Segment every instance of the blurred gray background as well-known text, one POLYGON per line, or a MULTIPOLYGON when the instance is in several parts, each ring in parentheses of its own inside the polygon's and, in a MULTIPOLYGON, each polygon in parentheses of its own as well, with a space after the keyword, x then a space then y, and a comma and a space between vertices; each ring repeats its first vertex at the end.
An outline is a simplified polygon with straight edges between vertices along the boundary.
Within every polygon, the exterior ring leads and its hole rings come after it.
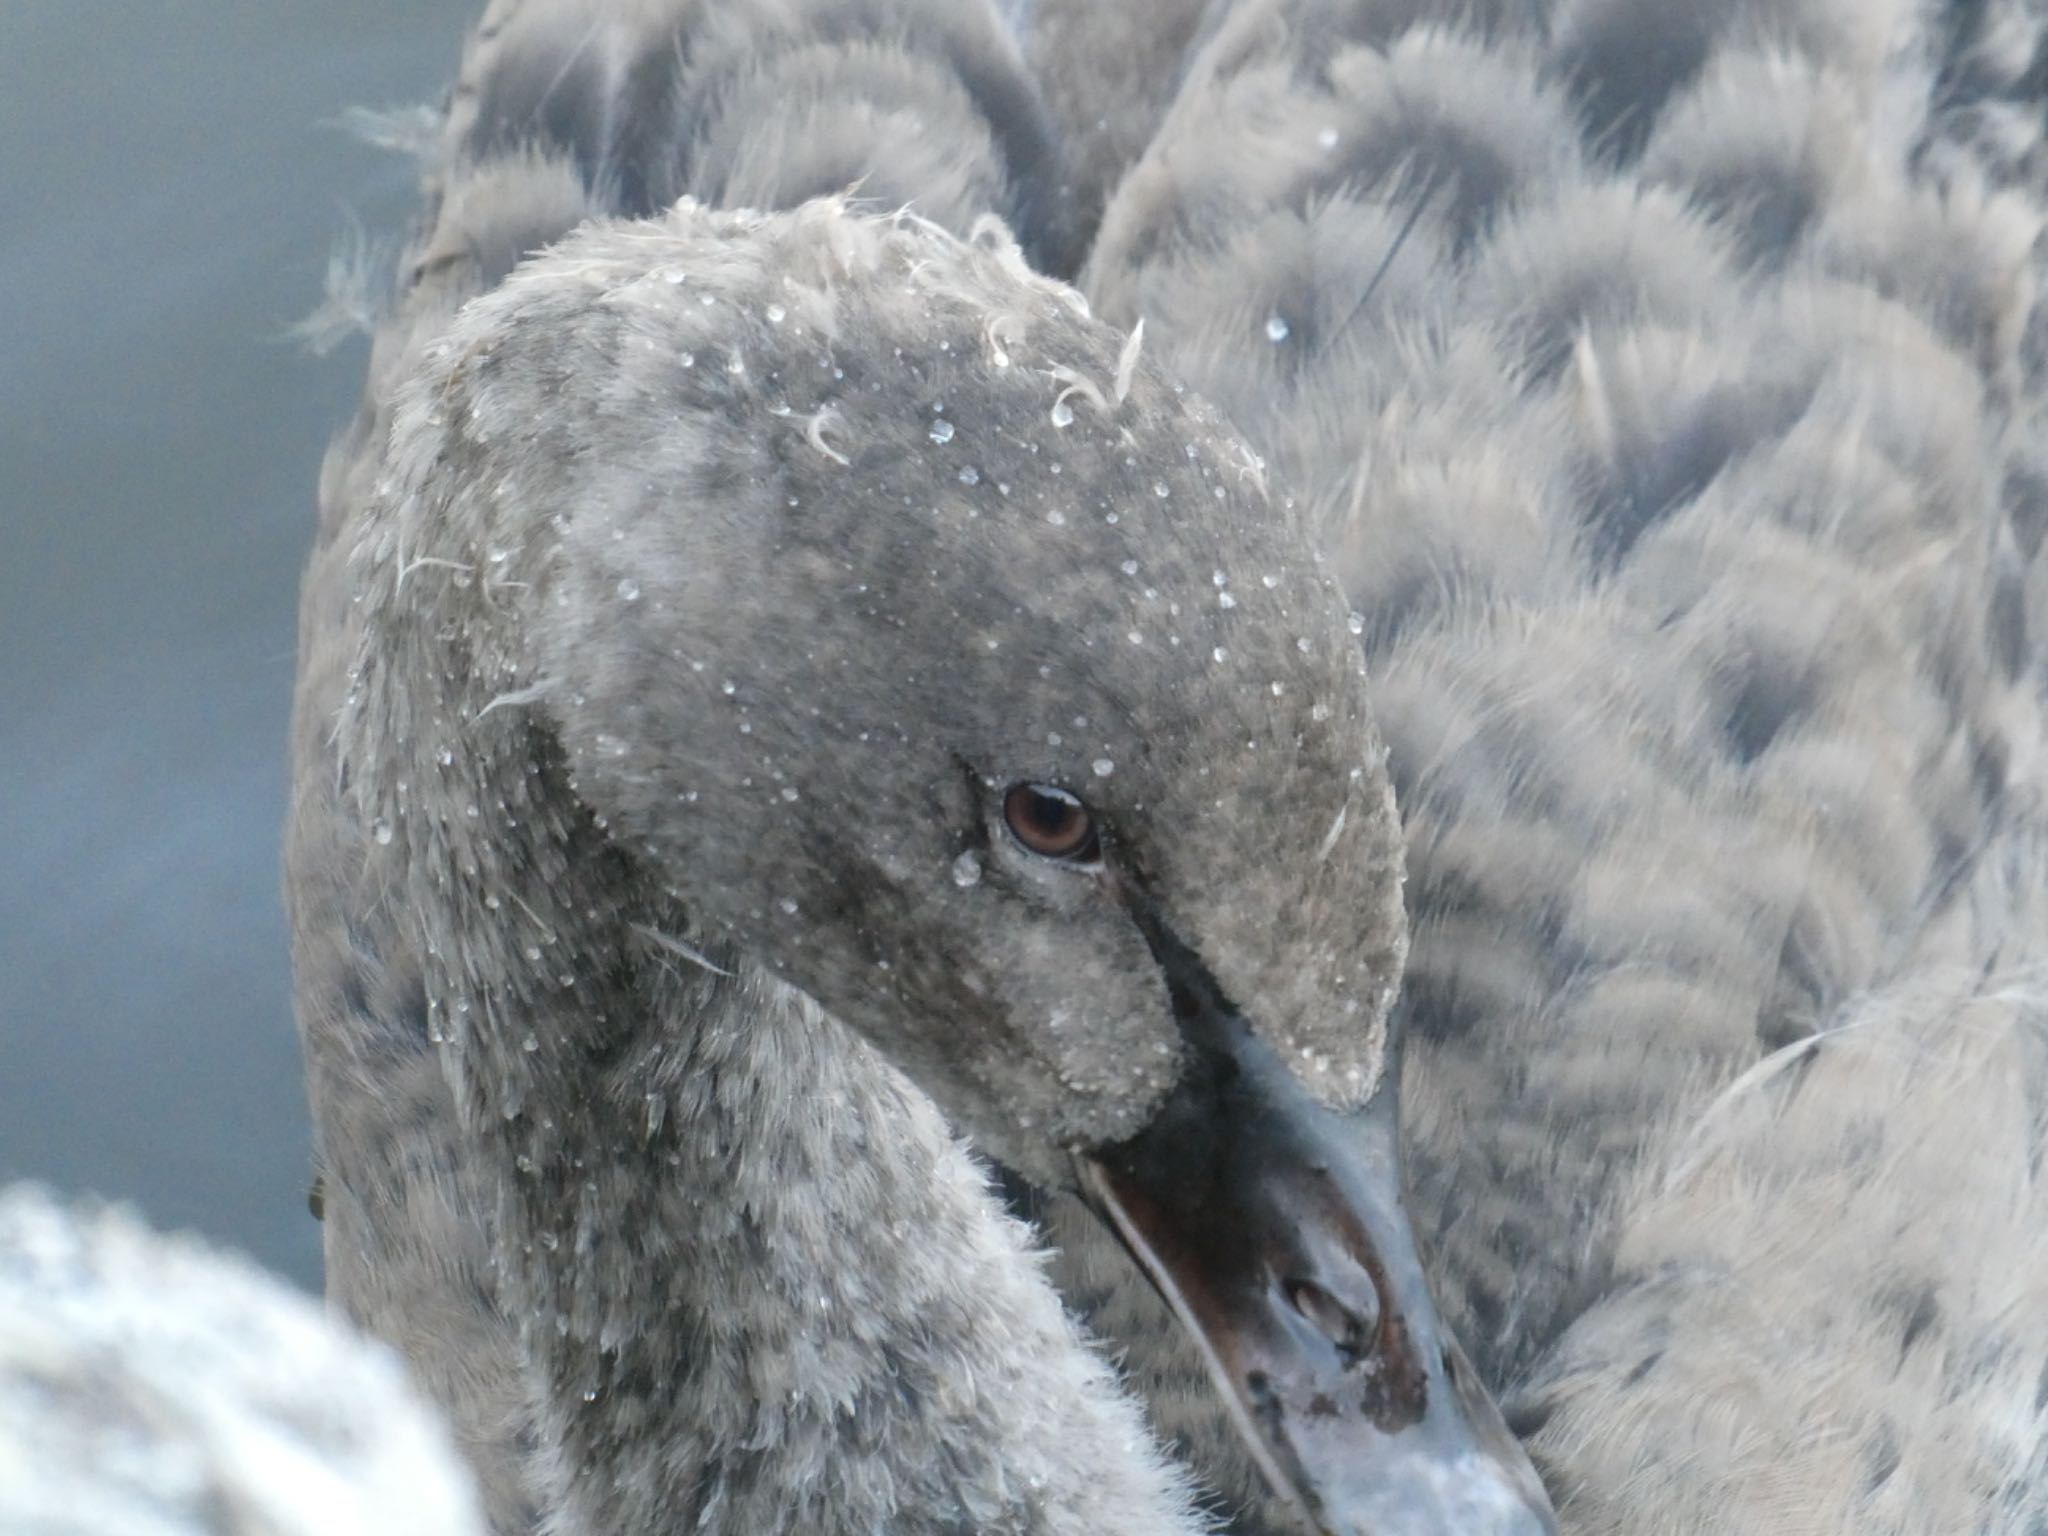
POLYGON ((277 870, 297 586, 321 450, 353 406, 365 354, 359 341, 316 361, 284 333, 317 303, 329 253, 354 217, 374 234, 399 235, 411 211, 412 167, 354 141, 335 124, 343 110, 438 100, 476 0, 0 0, 0 1180, 26 1175, 135 1202, 153 1220, 223 1238, 306 1284, 318 1283, 318 1232, 304 1205, 309 1161, 277 870))

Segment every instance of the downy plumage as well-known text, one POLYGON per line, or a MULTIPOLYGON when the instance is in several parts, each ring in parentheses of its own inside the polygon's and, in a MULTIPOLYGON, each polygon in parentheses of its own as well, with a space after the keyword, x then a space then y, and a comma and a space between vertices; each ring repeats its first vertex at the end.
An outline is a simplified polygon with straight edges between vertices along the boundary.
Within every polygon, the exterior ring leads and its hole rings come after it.
MULTIPOLYGON (((501 1529, 597 1527, 1186 1529, 1185 1495, 928 1103, 775 974, 805 967, 759 879, 812 867, 751 823, 715 865, 760 909, 674 894, 666 802, 721 778, 698 737, 756 727, 803 752, 807 630, 845 606, 926 634, 924 586, 957 626, 914 685, 933 714, 875 722, 901 747, 1011 687, 1050 777, 1165 794, 1206 768, 1240 791, 1202 833, 1242 856, 1179 887, 1202 930, 1233 997, 1287 995, 1286 967, 1343 949, 1335 931, 1276 941, 1272 918, 1323 923, 1318 847, 1363 871, 1352 951, 1376 980, 1399 964, 1377 800, 1296 817, 1244 742, 1310 741, 1349 685, 1265 645, 1321 600, 1285 545, 1319 542, 1354 611, 1407 838, 1406 1114, 1418 1220, 1450 1318, 1532 1442, 1573 1530, 2027 1530, 2048 1505, 2040 1164, 2048 1097, 2037 981, 2039 665, 2027 626, 2040 575, 2035 24, 2027 13, 1851 4, 1480 6, 1265 1, 1207 11, 1158 137, 1110 201, 1080 281, 1101 316, 1144 335, 1116 348, 982 234, 972 248, 818 206, 789 224, 686 215, 586 236, 443 333, 456 307, 592 216, 654 214, 678 193, 768 208, 847 186, 968 233, 995 211, 1042 266, 1066 271, 1158 83, 1150 61, 1107 91, 1041 33, 1058 100, 1127 103, 1105 138, 1071 124, 1069 163, 999 32, 977 8, 513 4, 488 13, 456 87, 404 293, 380 330, 363 414, 330 460, 306 609, 292 862, 302 1010, 329 1189, 331 1289, 350 1314, 404 1347, 468 1440, 501 1529), (782 474, 800 503, 879 474, 876 447, 955 479, 890 487, 929 515, 930 563, 886 591, 844 586, 829 542, 799 583, 785 541, 740 577, 619 524, 610 550, 576 509, 738 497, 782 474), (1073 657, 1091 678, 1133 677, 1119 731, 1064 724, 1039 672, 1073 657), (996 571, 956 572, 968 508, 1037 530, 996 571), (773 664, 643 617, 721 600, 773 664), (847 406, 813 368, 913 392, 921 430, 847 406), (1266 474, 1167 382, 1205 394, 1266 455, 1266 474), (701 661, 688 729, 650 678, 701 661), (899 312, 880 287, 834 298, 911 250, 899 312), (801 1080, 832 1110, 776 1109, 760 1085, 801 1080), (671 1017, 773 1026, 632 1029, 649 1001, 671 1017), (591 574, 551 589, 559 540, 591 574)), ((1000 1091, 900 1035, 895 1048, 1057 1239, 1054 1279, 1242 1530, 1281 1519, 1197 1354, 1123 1251, 1073 1201, 1025 1117, 1089 1143, 1112 1123, 1024 1074, 1000 1091)), ((1370 1027, 1294 1057, 1328 1103, 1378 1066, 1370 1027)), ((886 805, 899 758, 847 748, 843 766, 886 805)), ((860 798, 772 777, 748 788, 854 815, 860 798)), ((911 926, 944 862, 888 887, 911 926)), ((963 843, 961 900, 1004 853, 963 843)), ((1171 848, 1174 824, 1131 824, 1133 846, 1171 848)))

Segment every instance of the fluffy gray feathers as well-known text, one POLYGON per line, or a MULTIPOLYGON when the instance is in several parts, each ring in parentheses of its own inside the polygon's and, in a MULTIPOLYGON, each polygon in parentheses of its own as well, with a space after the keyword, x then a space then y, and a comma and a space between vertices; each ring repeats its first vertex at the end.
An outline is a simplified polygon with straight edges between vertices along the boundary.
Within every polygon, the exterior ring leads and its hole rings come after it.
POLYGON ((980 751, 1121 803, 1127 829, 1158 816, 1199 830, 1150 873, 1186 895, 1224 983, 1267 1001, 1276 1032, 1333 1101, 1369 1092, 1402 943, 1396 830, 1337 589, 1304 555, 1298 518, 1270 505, 1244 445, 990 229, 964 244, 915 219, 859 222, 829 202, 775 223, 688 207, 657 224, 593 224, 509 279, 513 259, 615 201, 632 177, 586 113, 537 141, 491 129, 492 69, 526 69, 525 13, 477 36, 400 309, 380 333, 363 415, 332 461, 306 607, 291 880, 308 1056, 328 1181, 334 1294, 363 1324, 405 1345, 475 1451, 498 1523, 580 1531, 834 1529, 1191 1530, 1189 1497, 932 1107, 807 998, 766 978, 784 970, 888 1047, 991 1149, 1028 1168, 1050 1148, 1112 1138, 1172 1080, 1170 1009, 1144 954, 1106 950, 1062 877, 1017 870, 1010 844, 972 840, 980 751), (1019 975, 1055 984, 1012 1053, 989 1049, 990 997, 1019 975), (974 894, 1031 883, 1032 920, 976 925, 974 894), (1151 631, 1147 687, 1074 651, 1128 653, 1151 631), (1066 622, 1051 639, 1016 616, 1057 588, 1066 622), (936 454, 932 407, 950 400, 963 448, 936 454), (869 848, 860 836, 909 824, 911 840, 869 848), (924 570, 925 539, 944 538, 951 558, 924 570), (1298 867, 1316 892, 1267 887, 1298 867), (1229 740, 1212 780, 1202 741, 1229 740))
POLYGON ((1064 153, 1060 168, 1076 227, 1090 240, 1109 196, 1151 140, 1181 81, 1181 68, 1206 19, 1224 9, 1205 0, 1151 0, 1147 4, 1101 3, 1097 0, 1012 0, 1010 6, 1031 68, 1044 95, 1064 153))
MULTIPOLYGON (((676 646, 807 638, 772 591, 735 585, 788 490, 849 540, 893 510, 856 495, 825 508, 852 450, 872 458, 877 414, 851 402, 834 423, 772 411, 745 371, 797 390, 835 334, 852 370, 890 350, 876 317, 928 323, 947 286, 1043 301, 1030 327, 1101 368, 1116 350, 1003 243, 966 247, 913 222, 861 222, 823 203, 779 224, 686 208, 665 226, 594 226, 473 305, 407 369, 377 482, 340 523, 308 594, 332 581, 350 596, 319 642, 347 653, 346 698, 301 697, 328 721, 302 779, 293 853, 303 974, 334 983, 308 999, 306 1029, 323 1137, 337 1295, 368 1325, 409 1346, 481 1455, 496 1518, 568 1531, 757 1530, 1194 1530, 1187 1492, 1043 1278, 1024 1227, 1006 1216, 930 1101, 769 967, 816 976, 827 940, 869 928, 825 923, 811 951, 789 949, 798 902, 864 899, 873 882, 835 884, 765 856, 820 811, 859 830, 863 791, 890 792, 862 754, 910 755, 896 736, 834 739, 837 717, 791 716, 736 649, 704 676, 676 646), (845 771, 844 784, 768 777, 764 755, 807 724, 845 771), (682 535, 686 549, 619 546, 645 592, 610 568, 609 531, 633 541, 682 535), (665 817, 709 839, 694 859, 659 845, 665 817), (743 907, 710 914, 676 888, 710 881, 743 907), (541 409, 571 374, 592 384, 569 414, 541 409), (718 436, 742 398, 766 433, 718 436), (699 691, 721 711, 654 698, 645 685, 699 691), (685 601, 669 585, 710 575, 729 587, 685 601), (695 498, 696 520, 660 517, 671 497, 695 498), (735 859, 763 878, 743 886, 717 877, 735 859), (703 785, 705 814, 678 809, 703 785), (600 637, 577 626, 619 614, 600 637)), ((881 990, 918 985, 914 954, 891 947, 842 964, 881 990)), ((991 341, 985 302, 956 342, 1023 349, 1026 317, 991 341)), ((857 678, 802 696, 842 710, 868 697, 857 678)), ((1130 1064, 1063 1059, 1079 1103, 1089 1076, 1130 1064)), ((892 416, 928 433, 929 408, 898 391, 892 416)), ((947 778, 917 773, 903 792, 939 796, 947 778)), ((922 865, 947 894, 952 849, 922 865)), ((887 618, 850 601, 837 619, 887 618)), ((1054 389, 1017 365, 1017 388, 1054 389)), ((1132 398, 1173 399, 1151 381, 1132 398)))
MULTIPOLYGON (((707 1529, 893 1528, 1192 1529, 1179 1485, 1058 1308, 1023 1243, 932 1112, 837 1027, 792 996, 742 996, 649 937, 640 965, 666 965, 668 1006, 773 1012, 785 1022, 755 1045, 803 1053, 813 1115, 799 1117, 832 1140, 776 1169, 768 1186, 705 1213, 690 1189, 723 1187, 739 1148, 717 1157, 719 1125, 777 1132, 752 1123, 748 1073, 712 1061, 616 1062, 595 1088, 622 1095, 622 1122, 639 1174, 583 1183, 572 1170, 614 1151, 580 1144, 604 1128, 584 1120, 546 1147, 544 1179, 509 1207, 463 1146, 435 1038, 422 950, 388 895, 334 731, 355 679, 354 517, 379 499, 398 383, 462 302, 494 286, 519 259, 614 205, 623 185, 685 170, 613 137, 612 67, 633 60, 632 38, 667 62, 689 6, 619 8, 595 24, 581 8, 537 5, 494 8, 466 54, 397 306, 378 330, 362 414, 330 455, 322 481, 320 533, 306 585, 289 879, 303 1032, 326 1179, 330 1293, 346 1313, 404 1349, 481 1473, 493 1527, 621 1530, 691 1518, 707 1529), (590 1254, 594 1215, 563 1233, 557 1221, 584 1201, 647 1236, 671 1295, 631 1299, 642 1308, 687 1300, 699 1317, 737 1308, 739 1356, 695 1328, 622 1336, 604 1276, 624 1273, 614 1253, 590 1254), (821 1212, 869 1207, 891 1193, 904 1197, 852 1232, 886 1267, 811 1273, 821 1212), (507 127, 507 81, 534 69, 577 87, 541 94, 565 114, 518 133, 507 127), (630 1416, 688 1380, 716 1411, 679 1438, 630 1416), (684 1167, 675 1129, 694 1124, 710 1167, 684 1167), (1036 1465, 1016 1454, 1032 1438, 1082 1458, 1036 1465), (562 1295, 534 1291, 560 1244, 562 1295), (875 1153, 843 1142, 886 1124, 875 1153), (699 1229, 749 1209, 745 1231, 699 1229), (712 1257, 724 1252, 749 1273, 728 1278, 712 1257), (651 1200, 668 1209, 620 1212, 615 1202, 651 1200), (955 1348, 955 1326, 993 1351, 955 1348), (782 1340, 747 1333, 755 1312, 782 1340), (769 1286, 780 1253, 799 1265, 769 1286), (819 1199, 819 1180, 855 1185, 819 1199)), ((990 198, 1007 186, 969 84, 941 73, 924 120, 958 122, 943 138, 947 171, 990 198)), ((777 82, 749 76, 755 91, 728 90, 725 120, 784 105, 777 82)), ((990 99, 1029 98, 993 27, 980 28, 995 50, 990 99)), ((970 8, 947 7, 935 24, 892 30, 932 40, 974 27, 970 8)), ((844 116, 886 140, 892 119, 866 112, 856 90, 844 116)), ((892 92, 920 73, 914 58, 890 65, 892 92)), ((1032 221, 1005 193, 995 205, 1023 229, 1032 221)), ((447 581, 445 564, 412 572, 447 581)), ((815 113, 836 110, 821 88, 815 113)))
POLYGON ((586 188, 612 214, 642 217, 688 194, 722 206, 777 208, 855 187, 884 209, 913 201, 925 215, 962 230, 981 211, 1002 211, 1036 261, 1047 270, 1070 271, 1079 254, 1044 110, 991 6, 908 0, 722 5, 693 0, 640 0, 594 8, 523 0, 494 0, 479 24, 450 105, 449 136, 461 146, 455 165, 481 164, 535 144, 569 156, 586 188))
POLYGON ((299 1292, 241 1262, 191 1240, 160 1237, 121 1212, 68 1207, 32 1185, 0 1189, 0 1527, 17 1536, 300 1536, 318 1530, 342 1536, 479 1536, 484 1527, 474 1491, 441 1423, 407 1384, 393 1355, 344 1332, 299 1292))
MULTIPOLYGON (((2041 1000, 2041 21, 2027 4, 1252 1, 1181 8, 1144 63, 1087 74, 1073 39, 1140 10, 1044 10, 1026 48, 1080 113, 1071 175, 994 23, 978 8, 495 4, 469 50, 402 299, 380 331, 364 408, 323 481, 323 535, 308 585, 293 828, 302 1017, 330 1181, 329 1252, 338 1299, 408 1351, 485 1471, 501 1529, 532 1517, 518 1474, 541 1405, 507 1388, 528 1349, 594 1402, 679 1372, 739 1383, 744 1367, 713 1338, 619 1340, 601 1266, 559 1265, 559 1297, 489 1261, 498 1206, 454 1149, 418 959, 396 940, 336 803, 333 724, 351 685, 346 519, 377 496, 396 383, 463 301, 496 285, 521 255, 609 212, 650 212, 680 193, 774 204, 860 181, 884 205, 913 200, 964 234, 984 210, 1056 269, 1171 94, 1158 135, 1111 198, 1081 282, 1101 312, 1260 444, 1325 544, 1360 618, 1406 829, 1414 1203, 1440 1297, 1493 1380, 1517 1385, 1522 1422, 1573 1530, 2026 1531, 2048 1511, 2047 1100, 2041 1000)), ((716 1464, 693 1511, 733 1531, 787 1524, 777 1480, 833 1476, 880 1519, 920 1500, 1048 1529, 1146 1529, 1186 1518, 1178 1487, 918 1095, 786 992, 755 992, 671 955, 665 1005, 779 1009, 801 1069, 860 1109, 802 1176, 844 1198, 847 1168, 879 1158, 904 1217, 958 1238, 946 1274, 909 1264, 884 1232, 862 1259, 903 1289, 879 1328, 968 1304, 1011 1316, 1047 1374, 971 1354, 905 1361, 826 1320, 878 1300, 844 1276, 811 1276, 830 1360, 805 1359, 836 1386, 785 1413, 704 1425, 706 1440, 665 1450, 629 1434, 582 1492, 572 1459, 544 1466, 538 1489, 592 1525, 652 1518, 653 1462, 716 1464), (832 1395, 993 1369, 985 1396, 960 1406, 959 1442, 1053 1444, 1072 1402, 1098 1417, 1085 1465, 1002 1503, 1000 1466, 952 1467, 944 1494, 861 1477, 907 1453, 904 1420, 878 1411, 869 1462, 829 1435, 832 1395)), ((1197 1366, 1119 1253, 1056 1204, 1046 1213, 1068 1302, 1120 1351, 1156 1425, 1257 1529, 1267 1515, 1197 1366)), ((578 1194, 578 1179, 535 1190, 511 1247, 547 1236, 549 1216, 594 1198, 647 1234, 680 1291, 710 1281, 680 1257, 737 1240, 669 1195, 744 1160, 578 1194)), ((680 1116, 730 1117, 734 1065, 608 1060, 597 1091, 666 1154, 680 1116)), ((809 1239, 803 1180, 754 1197, 797 1254, 809 1239)), ((596 1424, 549 1423, 542 1438, 594 1457, 596 1424)))
POLYGON ((2014 7, 1981 20, 1900 6, 1595 4, 1474 11, 1391 4, 1246 4, 1197 60, 1158 138, 1110 206, 1083 284, 1248 429, 1314 506, 1359 610, 1409 839, 1408 1107, 1420 1216, 1461 1334, 1495 1380, 1535 1373, 1528 1420, 1564 1513, 1588 1530, 2024 1529, 2048 1504, 2039 1458, 2048 1297, 2033 1258, 2045 1113, 2032 911, 2041 718, 2028 595, 2038 590, 2038 101, 2009 102, 2039 52, 2039 21, 2014 7), (1749 1088, 1786 1060, 1811 1062, 1788 1106, 1749 1088), (2022 874, 1999 895, 1976 882, 2000 860, 2022 874))

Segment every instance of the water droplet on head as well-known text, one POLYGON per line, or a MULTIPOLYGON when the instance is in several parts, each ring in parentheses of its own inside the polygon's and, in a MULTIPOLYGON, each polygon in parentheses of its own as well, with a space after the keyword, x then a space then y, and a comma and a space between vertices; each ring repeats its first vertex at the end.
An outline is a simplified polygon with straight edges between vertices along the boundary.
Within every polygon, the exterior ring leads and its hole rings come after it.
POLYGON ((1218 597, 1219 606, 1224 609, 1234 609, 1236 601, 1231 593, 1226 590, 1219 592, 1218 597))
POLYGON ((1163 481, 1155 481, 1153 488, 1154 496, 1163 499, 1171 496, 1170 487, 1163 481))
POLYGON ((620 579, 617 585, 617 592, 620 598, 627 602, 635 602, 641 594, 638 584, 630 578, 620 579))
POLYGON ((373 839, 379 846, 388 846, 394 840, 394 830, 390 822, 386 820, 380 819, 373 823, 372 830, 373 839))
POLYGON ((767 318, 771 323, 780 325, 785 319, 787 313, 784 307, 778 304, 771 304, 766 307, 765 313, 767 318))
POLYGON ((779 900, 777 904, 780 910, 786 915, 795 916, 799 910, 799 905, 794 899, 786 897, 779 900))
POLYGON ((1266 320, 1264 330, 1268 340, 1276 344, 1286 341, 1290 334, 1290 326, 1286 319, 1276 314, 1266 320))
POLYGON ((927 434, 933 443, 942 445, 951 441, 955 433, 955 429, 952 423, 942 418, 933 422, 927 434))
POLYGON ((1050 420, 1055 427, 1063 429, 1071 425, 1074 419, 1074 411, 1064 400, 1057 400, 1050 410, 1050 420))
POLYGON ((1365 624, 1363 614, 1353 610, 1347 617, 1347 628, 1354 637, 1362 635, 1365 624))
POLYGON ((1335 126, 1325 126, 1317 133, 1317 144, 1324 150, 1334 149, 1339 141, 1339 132, 1335 126))
POLYGON ((1093 760, 1091 767, 1094 774, 1099 777, 1107 777, 1114 771, 1115 763, 1107 757, 1101 757, 1093 760))
POLYGON ((961 468, 957 477, 962 484, 970 486, 978 485, 981 478, 979 470, 972 465, 961 468))
POLYGON ((1261 585, 1268 590, 1276 589, 1279 584, 1279 579, 1276 575, 1268 573, 1261 576, 1261 585))
POLYGON ((1135 576, 1140 568, 1137 560, 1126 560, 1121 563, 1120 569, 1126 576, 1135 576))
POLYGON ((1220 646, 1212 649, 1212 661, 1219 664, 1223 663, 1227 658, 1227 650, 1220 646))
POLYGON ((982 875, 981 861, 975 851, 968 850, 961 853, 953 862, 950 874, 955 885, 964 889, 978 884, 982 875))

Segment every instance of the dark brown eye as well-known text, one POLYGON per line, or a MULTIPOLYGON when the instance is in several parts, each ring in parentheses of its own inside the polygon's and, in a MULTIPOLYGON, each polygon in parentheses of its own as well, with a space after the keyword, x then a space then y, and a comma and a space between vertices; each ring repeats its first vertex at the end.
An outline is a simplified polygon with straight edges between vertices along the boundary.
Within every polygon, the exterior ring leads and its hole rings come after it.
POLYGON ((1061 788, 1039 784, 1019 784, 1009 789, 1004 800, 1004 819, 1011 833, 1026 850, 1042 857, 1074 863, 1092 863, 1099 855, 1097 831, 1091 813, 1079 799, 1061 788))

